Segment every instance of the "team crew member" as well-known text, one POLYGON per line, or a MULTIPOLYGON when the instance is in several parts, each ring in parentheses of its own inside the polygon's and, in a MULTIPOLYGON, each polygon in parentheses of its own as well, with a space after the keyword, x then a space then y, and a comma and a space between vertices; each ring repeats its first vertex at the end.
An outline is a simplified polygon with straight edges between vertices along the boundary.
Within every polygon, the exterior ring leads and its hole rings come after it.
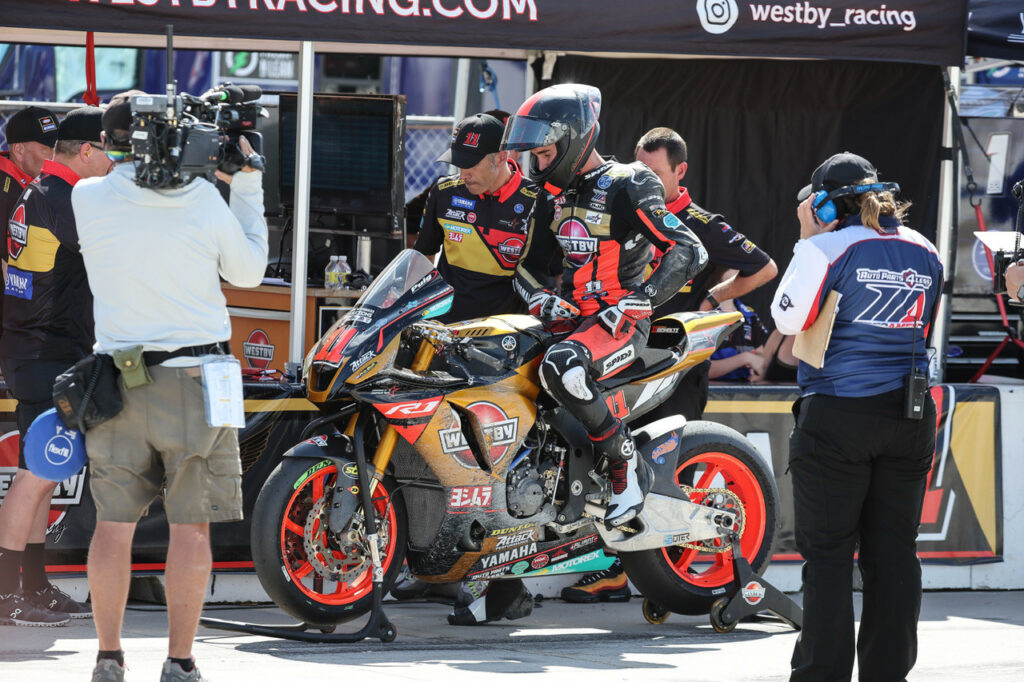
MULTIPOLYGON (((23 191, 41 171, 44 161, 52 158, 58 130, 57 117, 48 109, 32 106, 16 112, 8 121, 5 132, 9 150, 0 154, 0 221, 5 231, 2 247, 2 258, 6 269, 7 253, 7 240, 6 235, 7 223, 23 191)), ((2 318, 2 296, 0 296, 0 318, 2 318)))
POLYGON ((430 257, 441 249, 438 271, 455 292, 451 310, 440 319, 445 322, 460 321, 494 314, 520 312, 523 306, 512 288, 512 279, 526 239, 527 222, 537 195, 536 186, 524 178, 518 166, 500 146, 505 124, 489 114, 478 114, 462 120, 455 129, 450 147, 438 160, 451 163, 460 169, 459 174, 440 178, 430 192, 415 249, 430 257))
MULTIPOLYGON (((190 654, 211 569, 210 523, 242 519, 241 470, 236 429, 208 426, 203 393, 211 388, 200 384, 200 356, 224 354, 231 330, 220 278, 236 286, 250 287, 260 284, 267 264, 267 237, 260 172, 247 166, 231 177, 218 171, 218 177, 230 185, 230 210, 213 184, 199 178, 182 187, 158 190, 137 186, 130 154, 131 104, 119 95, 102 116, 108 153, 119 162, 107 177, 79 183, 71 194, 83 255, 94 297, 96 352, 110 354, 119 349, 144 352, 131 367, 148 369, 149 378, 137 376, 140 385, 122 391, 124 408, 118 415, 88 431, 92 492, 98 520, 89 550, 88 577, 100 650, 92 681, 115 682, 125 679, 120 635, 130 576, 131 544, 137 521, 162 490, 170 528, 166 572, 169 630, 169 656, 163 666, 161 682, 203 680, 190 654)), ((240 142, 243 153, 253 154, 244 136, 240 142)), ((121 362, 122 377, 130 366, 121 362)))
POLYGON ((585 426, 597 453, 609 460, 612 492, 604 522, 610 527, 626 524, 641 510, 649 481, 647 465, 639 466, 634 442, 625 425, 614 417, 602 398, 596 381, 618 374, 639 357, 646 344, 653 307, 665 301, 704 266, 708 256, 697 238, 665 208, 663 188, 656 175, 641 163, 627 165, 602 159, 595 149, 599 130, 600 92, 589 85, 562 84, 543 89, 525 101, 508 127, 502 147, 511 151, 531 151, 531 176, 544 188, 535 207, 527 248, 516 272, 515 285, 535 316, 572 320, 575 332, 546 351, 539 374, 545 388, 585 426), (545 289, 541 282, 552 253, 560 247, 564 255, 561 292, 545 289), (643 275, 652 255, 652 244, 665 254, 646 282, 643 275))
MULTIPOLYGON (((707 311, 719 307, 719 301, 738 298, 772 280, 778 272, 775 262, 753 242, 735 229, 720 215, 704 209, 693 201, 686 187, 680 185, 688 169, 686 143, 676 131, 660 126, 645 133, 636 144, 635 157, 653 170, 665 186, 667 208, 700 239, 707 251, 710 265, 699 273, 676 294, 658 309, 659 314, 700 310, 707 311), (717 283, 712 279, 723 269, 734 269, 738 272, 717 283)), ((690 420, 701 419, 707 400, 710 362, 706 362, 688 372, 682 379, 673 396, 641 419, 642 423, 650 423, 665 416, 678 413, 690 420)))
POLYGON ((790 439, 790 469, 793 478, 796 544, 803 556, 804 623, 792 657, 791 680, 850 680, 854 661, 854 621, 851 578, 854 551, 859 551, 858 565, 863 581, 863 611, 856 649, 861 680, 904 680, 917 656, 917 624, 921 595, 921 571, 915 549, 924 492, 934 450, 936 408, 925 389, 926 339, 943 281, 943 268, 934 246, 921 234, 901 224, 908 205, 894 200, 895 183, 879 183, 875 168, 861 156, 843 152, 830 158, 814 171, 811 183, 798 194, 800 239, 771 306, 778 329, 784 334, 798 334, 815 322, 831 290, 840 294, 838 310, 821 369, 800 361, 797 375, 802 394, 793 409, 797 421, 790 439), (908 378, 913 368, 922 374, 919 382, 908 378))
MULTIPOLYGON (((92 299, 80 250, 71 203, 72 188, 80 179, 105 175, 111 167, 100 142, 102 110, 87 106, 70 112, 60 124, 54 159, 42 162, 41 175, 26 189, 12 214, 9 229, 3 332, 0 338, 0 363, 8 388, 17 400, 16 414, 19 432, 24 435, 35 418, 52 406, 52 387, 57 376, 90 352, 93 341, 92 299)), ((23 439, 19 454, 19 467, 0 510, 0 624, 31 625, 60 625, 70 618, 90 617, 92 609, 73 600, 49 582, 45 574, 44 549, 51 499, 56 483, 37 477, 26 468, 23 439), (21 591, 18 595, 18 564, 22 571, 21 591)))

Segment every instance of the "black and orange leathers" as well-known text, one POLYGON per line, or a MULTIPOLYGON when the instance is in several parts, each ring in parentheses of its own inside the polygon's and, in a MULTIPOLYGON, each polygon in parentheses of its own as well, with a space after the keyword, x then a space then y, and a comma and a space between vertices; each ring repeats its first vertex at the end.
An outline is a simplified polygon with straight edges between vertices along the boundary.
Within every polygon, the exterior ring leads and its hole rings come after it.
POLYGON ((561 296, 582 310, 576 333, 549 349, 541 366, 541 377, 550 392, 596 437, 606 433, 614 421, 599 392, 596 380, 619 373, 637 359, 645 346, 649 325, 645 320, 632 326, 626 334, 615 337, 593 318, 604 308, 615 306, 626 294, 637 293, 650 299, 655 306, 664 302, 704 266, 708 257, 698 238, 665 208, 663 187, 656 175, 641 163, 623 164, 610 161, 577 178, 573 186, 557 197, 542 191, 536 204, 526 250, 516 272, 516 289, 525 300, 543 289, 541 282, 552 252, 560 247, 564 256, 561 296), (656 247, 665 254, 646 282, 644 273, 656 247))
POLYGON ((578 177, 574 185, 556 197, 543 190, 536 203, 527 248, 516 272, 516 288, 524 299, 541 290, 551 253, 560 247, 564 256, 561 296, 579 307, 584 317, 596 314, 604 307, 613 306, 627 293, 638 292, 647 296, 655 307, 673 296, 706 262, 706 253, 697 237, 666 209, 663 188, 657 176, 642 163, 623 164, 608 160, 595 170, 578 177), (666 255, 645 282, 645 268, 652 258, 653 244, 666 255))
POLYGON ((455 292, 454 305, 441 321, 458 321, 502 313, 521 312, 522 306, 512 287, 512 278, 526 240, 527 222, 537 196, 537 187, 524 177, 517 164, 509 162, 512 178, 494 194, 474 195, 468 191, 464 182, 456 175, 441 178, 429 193, 421 227, 414 249, 429 256, 442 249, 438 271, 455 292))

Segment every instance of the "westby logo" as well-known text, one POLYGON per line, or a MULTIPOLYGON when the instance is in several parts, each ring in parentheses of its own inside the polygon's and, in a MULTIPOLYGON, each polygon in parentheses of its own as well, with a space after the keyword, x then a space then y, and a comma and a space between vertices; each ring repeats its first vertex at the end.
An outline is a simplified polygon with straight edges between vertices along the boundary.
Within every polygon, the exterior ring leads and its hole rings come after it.
POLYGON ((243 344, 243 354, 250 368, 265 369, 269 368, 271 362, 274 356, 275 347, 270 341, 269 337, 266 332, 260 329, 254 329, 250 334, 248 338, 243 344))
POLYGON ((727 32, 735 23, 739 14, 735 0, 697 0, 697 11, 703 30, 716 35, 727 32))
MULTIPOLYGON (((83 492, 87 466, 74 476, 58 484, 53 493, 48 518, 48 533, 59 532, 56 527, 64 518, 69 507, 80 504, 83 492)), ((0 436, 0 504, 6 495, 15 476, 18 467, 20 435, 18 431, 12 431, 0 436)), ((51 456, 48 447, 47 458, 51 456)))
MULTIPOLYGON (((517 439, 518 429, 518 417, 509 418, 507 413, 494 403, 483 401, 479 401, 467 407, 479 420, 484 434, 491 444, 488 454, 493 465, 500 462, 517 439)), ((453 411, 454 422, 451 427, 438 431, 443 452, 453 456, 458 463, 468 468, 478 469, 479 467, 462 431, 459 415, 453 411)))
POLYGON ((742 594, 744 601, 751 605, 755 605, 762 601, 766 593, 765 587, 758 582, 752 580, 745 585, 742 589, 742 594))

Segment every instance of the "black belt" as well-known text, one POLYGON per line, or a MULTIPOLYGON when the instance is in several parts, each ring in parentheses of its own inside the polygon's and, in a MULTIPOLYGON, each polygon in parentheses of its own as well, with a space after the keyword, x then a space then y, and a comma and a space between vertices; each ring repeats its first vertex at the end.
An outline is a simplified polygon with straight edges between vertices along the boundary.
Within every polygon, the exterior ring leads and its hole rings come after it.
POLYGON ((231 354, 230 348, 228 342, 217 342, 217 343, 184 347, 171 351, 147 351, 143 352, 143 358, 146 366, 151 366, 158 365, 173 358, 182 357, 199 357, 207 355, 231 354))

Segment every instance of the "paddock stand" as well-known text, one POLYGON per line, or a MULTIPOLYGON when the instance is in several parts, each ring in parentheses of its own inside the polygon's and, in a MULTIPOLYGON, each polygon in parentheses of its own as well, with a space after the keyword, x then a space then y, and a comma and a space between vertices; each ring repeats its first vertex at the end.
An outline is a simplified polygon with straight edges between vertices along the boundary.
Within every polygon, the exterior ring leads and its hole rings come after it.
POLYGON ((361 445, 362 441, 361 426, 357 424, 355 450, 360 488, 366 522, 367 540, 370 547, 372 579, 372 604, 368 620, 360 630, 350 633, 335 633, 332 625, 313 625, 306 623, 287 625, 264 625, 204 617, 200 619, 200 624, 211 628, 311 643, 355 643, 374 636, 384 643, 394 641, 397 635, 397 630, 387 617, 382 607, 384 574, 377 544, 377 527, 376 510, 372 504, 372 496, 365 454, 361 445), (319 633, 307 630, 320 629, 319 633))
MULTIPOLYGON (((768 611, 779 619, 797 630, 802 628, 802 610, 792 599, 769 583, 760 575, 754 572, 748 561, 742 556, 738 537, 733 536, 732 541, 733 566, 737 589, 732 595, 719 598, 711 605, 710 616, 711 625, 716 632, 724 633, 731 632, 740 620, 753 616, 762 611, 768 611)), ((657 624, 666 622, 669 610, 645 598, 643 605, 643 615, 650 623, 657 624)))

